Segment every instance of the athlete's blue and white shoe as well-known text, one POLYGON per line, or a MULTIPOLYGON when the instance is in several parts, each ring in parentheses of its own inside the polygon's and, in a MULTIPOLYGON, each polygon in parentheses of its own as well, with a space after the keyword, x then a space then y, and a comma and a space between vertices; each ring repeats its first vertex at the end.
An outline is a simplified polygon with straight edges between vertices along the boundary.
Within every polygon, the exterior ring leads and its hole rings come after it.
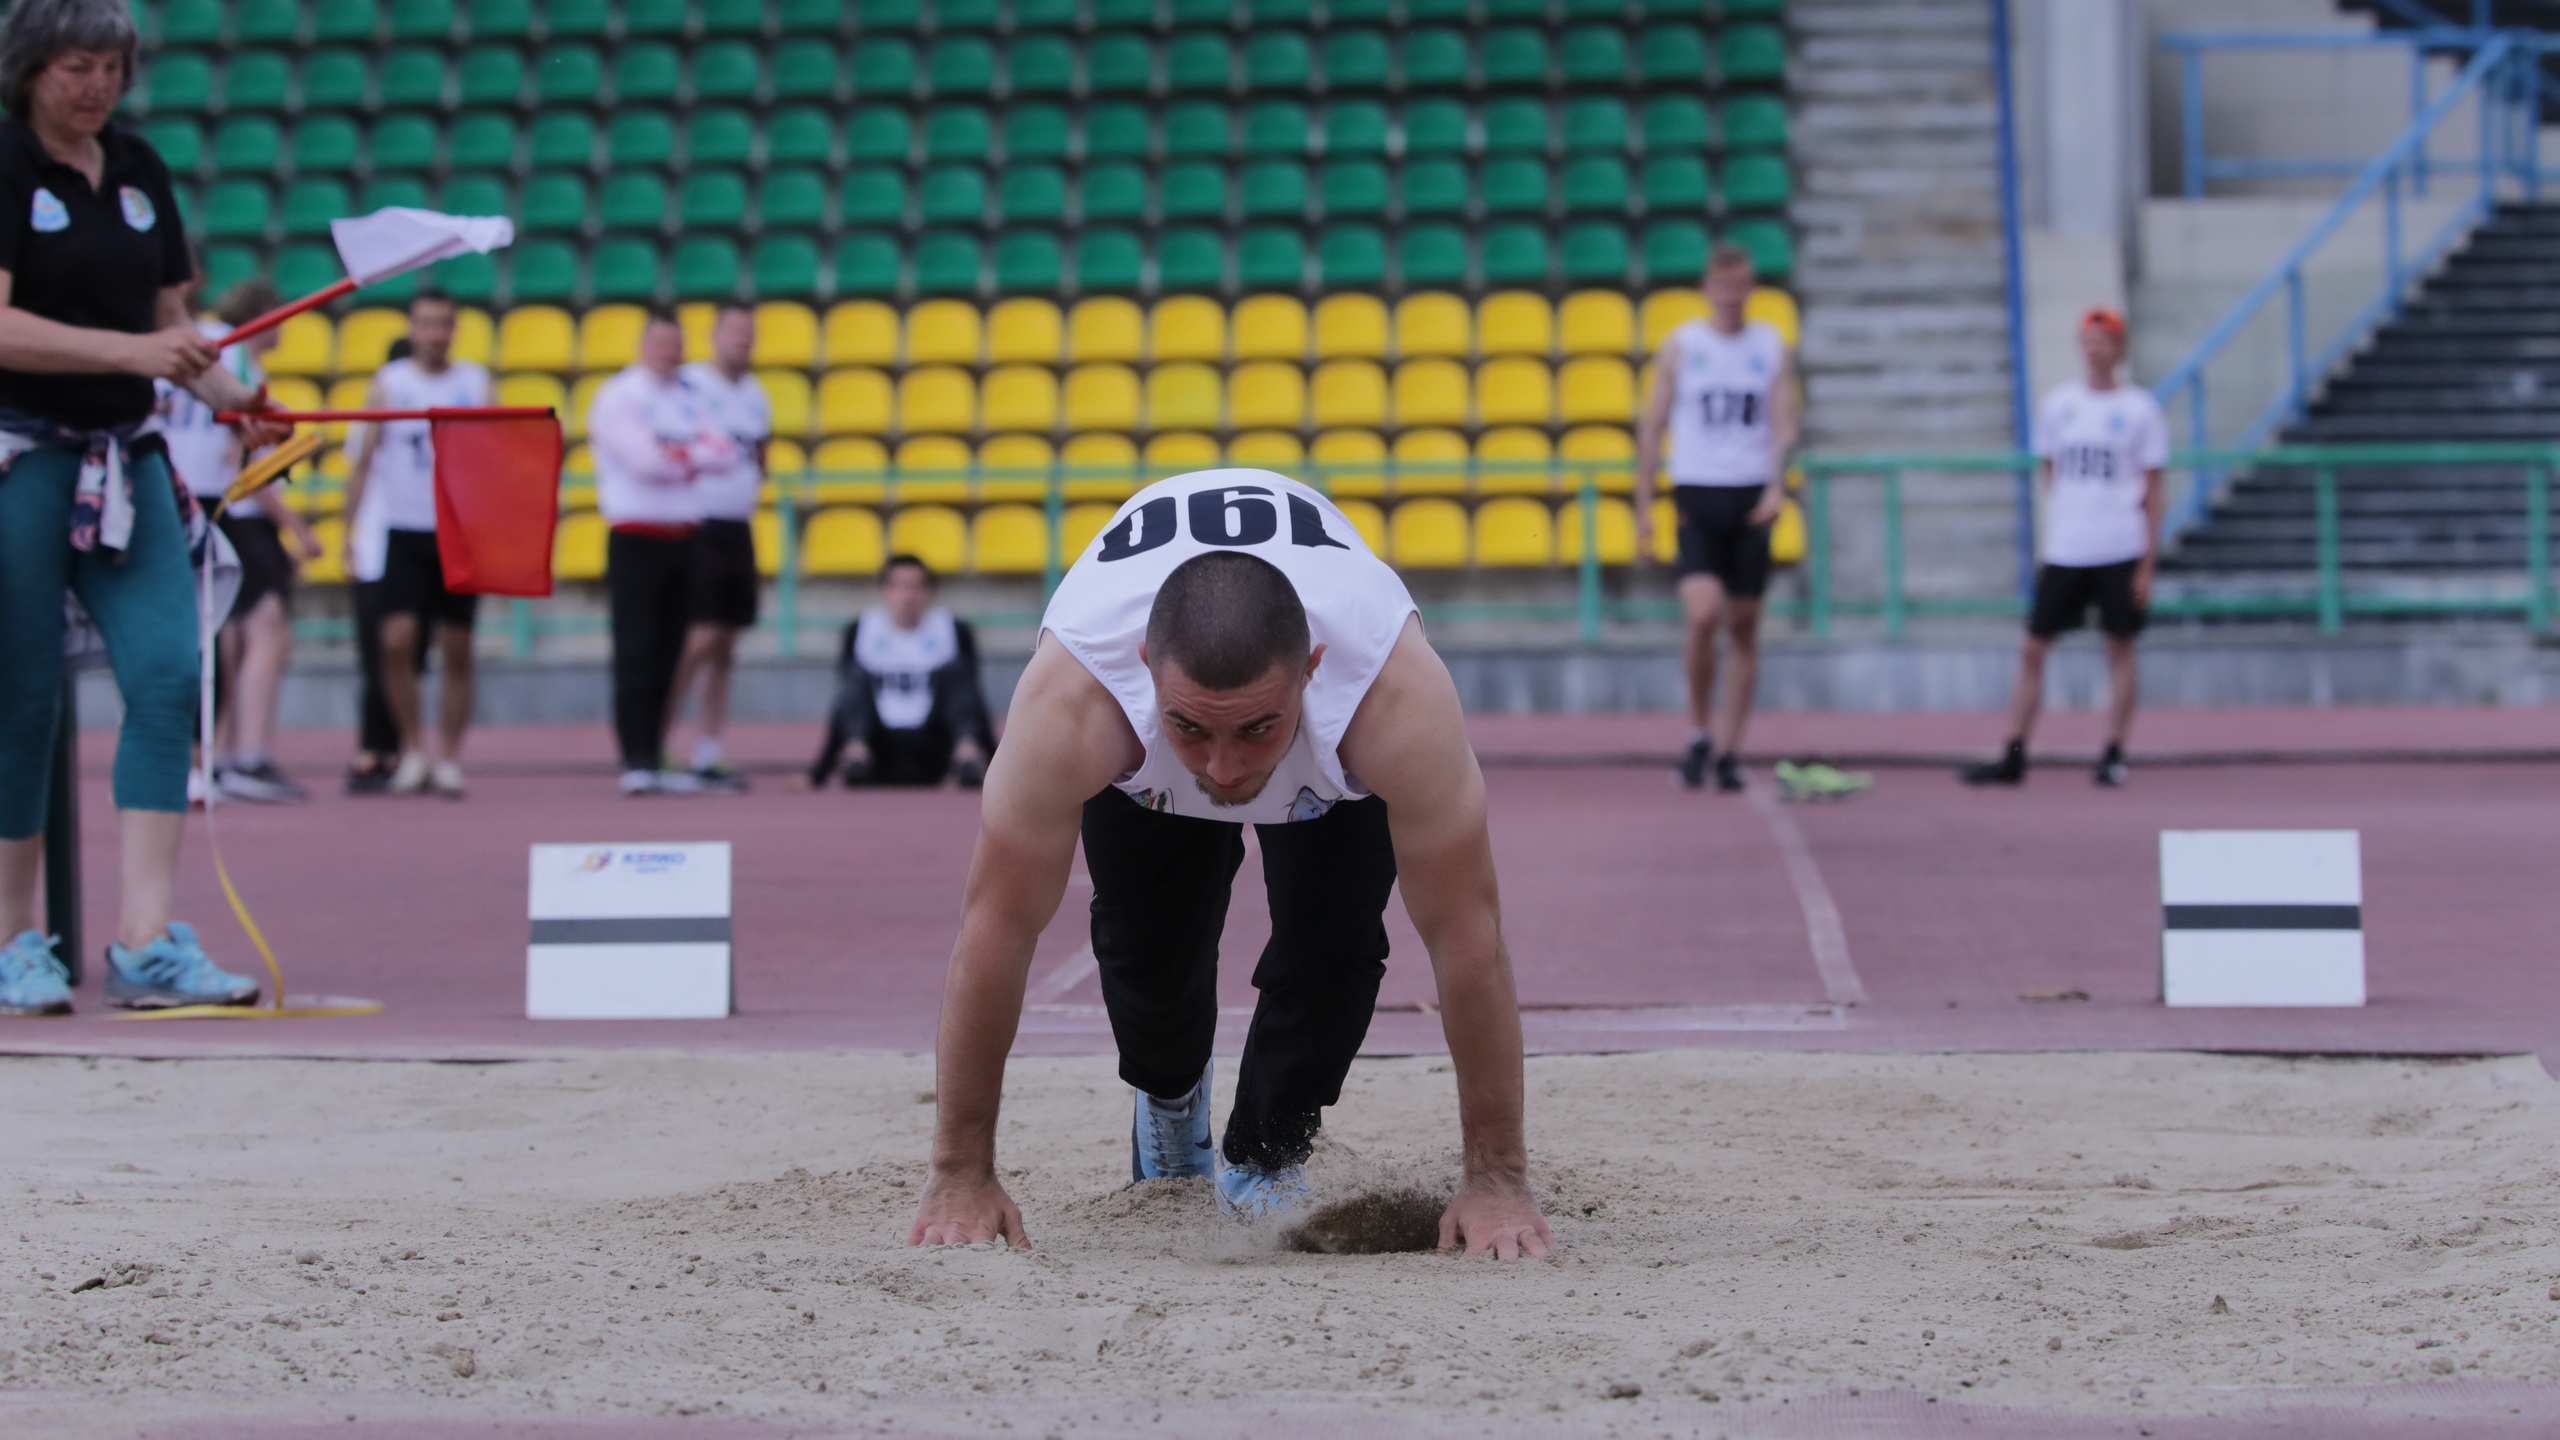
POLYGON ((253 979, 221 970, 208 958, 190 924, 172 921, 164 934, 136 951, 112 943, 107 947, 108 971, 103 987, 107 1004, 124 1009, 157 1009, 188 1005, 247 1005, 257 1001, 260 986, 253 979))
POLYGON ((1214 1154, 1210 1128, 1212 1061, 1192 1091, 1175 1101, 1162 1101, 1141 1091, 1135 1097, 1132 1136, 1132 1182, 1147 1179, 1208 1177, 1212 1172, 1214 1154))
POLYGON ((0 949, 0 1015, 29 1016, 69 1014, 72 1009, 72 997, 65 968, 53 952, 51 939, 33 928, 19 934, 0 949))
POLYGON ((1302 1166, 1293 1164, 1275 1169, 1228 1165, 1221 1168, 1215 1181, 1220 1211, 1236 1221, 1251 1223, 1284 1221, 1300 1217, 1315 1208, 1315 1196, 1307 1183, 1302 1166))

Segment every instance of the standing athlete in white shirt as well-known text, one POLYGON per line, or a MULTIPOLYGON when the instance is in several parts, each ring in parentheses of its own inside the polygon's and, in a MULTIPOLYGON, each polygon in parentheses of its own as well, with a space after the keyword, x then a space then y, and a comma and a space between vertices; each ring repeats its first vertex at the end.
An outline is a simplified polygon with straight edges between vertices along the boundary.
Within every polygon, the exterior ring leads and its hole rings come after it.
POLYGON ((691 759, 691 773, 706 789, 746 790, 746 777, 726 763, 722 744, 737 636, 757 620, 760 581, 751 524, 765 480, 765 454, 773 432, 771 397, 750 367, 755 343, 755 314, 742 304, 721 307, 712 332, 713 360, 685 365, 682 377, 700 400, 709 427, 729 441, 730 461, 697 474, 694 487, 702 518, 694 537, 691 625, 673 686, 670 722, 679 714, 696 676, 700 676, 699 735, 691 759))
POLYGON ((1676 327, 1656 355, 1654 384, 1638 429, 1635 504, 1639 554, 1651 554, 1655 480, 1667 461, 1678 519, 1677 586, 1685 617, 1684 658, 1693 730, 1678 772, 1688 788, 1701 788, 1711 761, 1720 791, 1742 790, 1739 753, 1756 690, 1758 628, 1771 565, 1771 530, 1783 507, 1785 462, 1797 439, 1794 363, 1777 328, 1745 317, 1755 278, 1750 254, 1736 246, 1719 245, 1711 256, 1701 285, 1711 313, 1676 327), (1719 627, 1731 639, 1721 756, 1710 731, 1719 627))
POLYGON ((2011 734, 2000 760, 1967 766, 1961 774, 1969 784, 2016 784, 2026 776, 2027 744, 2040 712, 2045 661, 2055 638, 2083 624, 2094 605, 2106 643, 2110 676, 2110 725, 2107 745, 2093 777, 2100 786, 2121 786, 2129 775, 2123 753, 2137 701, 2136 639, 2146 623, 2164 503, 2163 472, 2169 453, 2167 421, 2151 392, 2117 378, 2128 347, 2124 317, 2109 308, 2089 310, 2078 332, 2087 378, 2055 387, 2038 410, 2033 445, 2046 495, 2041 559, 2011 704, 2011 734))

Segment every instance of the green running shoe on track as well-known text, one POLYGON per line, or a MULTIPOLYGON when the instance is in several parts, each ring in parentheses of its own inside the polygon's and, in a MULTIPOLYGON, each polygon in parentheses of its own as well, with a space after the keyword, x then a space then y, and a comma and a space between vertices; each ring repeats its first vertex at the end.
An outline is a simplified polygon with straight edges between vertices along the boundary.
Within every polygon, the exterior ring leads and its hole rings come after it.
POLYGON ((1873 785, 1873 775, 1861 772, 1845 772, 1816 761, 1800 765, 1782 760, 1773 768, 1782 799, 1803 802, 1847 799, 1865 791, 1873 785))

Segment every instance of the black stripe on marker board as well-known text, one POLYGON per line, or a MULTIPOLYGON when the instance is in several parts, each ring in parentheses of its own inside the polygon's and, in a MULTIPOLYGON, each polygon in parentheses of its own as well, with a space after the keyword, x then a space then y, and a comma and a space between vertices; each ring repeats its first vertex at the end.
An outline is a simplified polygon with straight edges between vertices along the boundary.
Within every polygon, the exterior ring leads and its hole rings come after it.
POLYGON ((531 943, 537 945, 582 944, 721 943, 731 941, 731 920, 726 917, 680 917, 672 918, 552 919, 531 921, 531 943))
POLYGON ((2282 930, 2286 931, 2357 930, 2361 928, 2361 913, 2359 905, 2276 904, 2270 905, 2168 905, 2164 907, 2164 928, 2174 930, 2282 930))

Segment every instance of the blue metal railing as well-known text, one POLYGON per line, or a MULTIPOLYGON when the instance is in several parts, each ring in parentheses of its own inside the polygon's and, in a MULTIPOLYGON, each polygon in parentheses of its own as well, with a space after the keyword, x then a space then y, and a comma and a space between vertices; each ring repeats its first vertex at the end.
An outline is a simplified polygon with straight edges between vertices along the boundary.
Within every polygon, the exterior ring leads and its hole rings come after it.
MULTIPOLYGON (((2003 224, 2004 300, 2008 313, 2008 352, 2013 448, 2022 452, 2032 448, 2023 244, 2008 0, 1991 0, 1992 46, 1997 108, 1999 192, 2003 224)), ((2032 472, 2021 469, 2014 477, 2014 521, 2015 581, 2021 599, 2032 595, 2035 567, 2032 472)))

